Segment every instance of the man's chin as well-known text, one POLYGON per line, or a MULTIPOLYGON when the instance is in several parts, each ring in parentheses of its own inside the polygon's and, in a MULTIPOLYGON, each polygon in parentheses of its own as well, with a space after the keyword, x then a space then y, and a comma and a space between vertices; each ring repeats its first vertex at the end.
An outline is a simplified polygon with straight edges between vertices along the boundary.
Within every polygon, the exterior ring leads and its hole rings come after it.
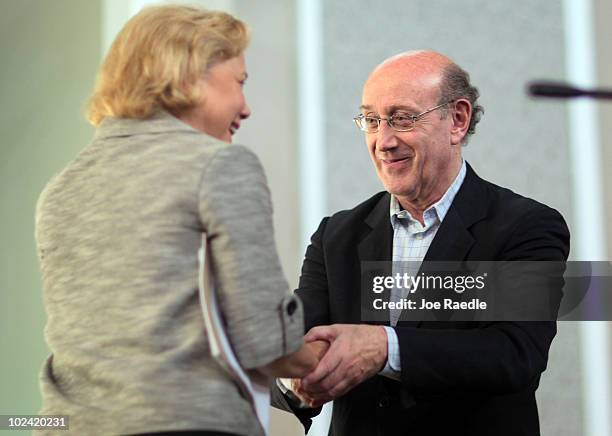
POLYGON ((405 185, 401 186, 390 184, 385 186, 386 191, 397 198, 405 199, 414 197, 415 190, 414 186, 407 186, 405 185))

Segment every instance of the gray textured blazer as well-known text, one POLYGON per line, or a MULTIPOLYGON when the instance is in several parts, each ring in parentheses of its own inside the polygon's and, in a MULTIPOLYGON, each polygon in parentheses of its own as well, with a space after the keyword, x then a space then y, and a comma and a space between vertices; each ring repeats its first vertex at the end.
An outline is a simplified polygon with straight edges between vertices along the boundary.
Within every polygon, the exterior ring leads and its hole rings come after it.
POLYGON ((303 317, 301 302, 291 295, 281 269, 273 238, 272 209, 265 176, 256 155, 243 146, 229 145, 198 132, 167 113, 160 112, 148 120, 106 118, 96 132, 92 143, 47 185, 39 200, 36 218, 36 240, 43 278, 44 302, 48 317, 45 333, 51 354, 41 369, 42 413, 70 415, 70 434, 123 434, 195 429, 224 431, 247 435, 259 435, 261 431, 249 404, 210 356, 197 289, 197 253, 203 231, 208 235, 222 306, 236 353, 244 368, 255 368, 297 350, 302 343, 303 317))

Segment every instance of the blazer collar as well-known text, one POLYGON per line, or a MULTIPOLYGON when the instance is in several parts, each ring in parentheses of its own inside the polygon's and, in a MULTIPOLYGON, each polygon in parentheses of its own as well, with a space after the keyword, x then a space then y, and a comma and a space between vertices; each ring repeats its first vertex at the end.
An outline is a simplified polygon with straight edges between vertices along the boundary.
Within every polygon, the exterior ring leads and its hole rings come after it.
POLYGON ((173 132, 189 132, 199 134, 203 134, 184 123, 166 111, 160 109, 154 113, 151 117, 145 119, 108 117, 103 120, 95 131, 94 139, 124 136, 128 136, 140 134, 151 134, 173 132))
MULTIPOLYGON (((464 260, 475 241, 469 230, 471 226, 485 217, 489 201, 489 196, 485 183, 476 173, 468 163, 465 178, 435 236, 423 261, 460 261, 464 260)), ((359 244, 358 251, 360 261, 391 261, 393 233, 389 218, 389 210, 390 194, 383 194, 378 202, 364 221, 370 231, 365 236, 359 244)), ((419 327, 423 322, 409 320, 409 311, 403 311, 399 320, 402 326, 419 327)), ((354 313, 355 319, 361 319, 360 313, 354 313)), ((369 322, 376 325, 382 322, 369 322)))
MULTIPOLYGON (((474 238, 468 230, 472 225, 485 217, 489 199, 485 183, 475 172, 467 161, 467 165, 465 178, 435 236, 424 259, 426 261, 456 261, 463 260, 474 242, 474 238)), ((364 221, 371 230, 362 240, 358 248, 360 260, 373 260, 388 261, 392 260, 392 247, 393 233, 389 218, 389 210, 390 194, 384 193, 364 221)))
POLYGON ((449 210, 427 252, 424 261, 460 261, 464 259, 475 241, 468 229, 474 224, 485 217, 489 198, 485 183, 474 171, 468 163, 466 176, 462 185, 454 199, 449 210))
POLYGON ((393 234, 389 216, 390 193, 384 193, 364 221, 371 230, 362 240, 359 244, 358 249, 359 257, 361 261, 388 261, 392 260, 392 244, 393 234))

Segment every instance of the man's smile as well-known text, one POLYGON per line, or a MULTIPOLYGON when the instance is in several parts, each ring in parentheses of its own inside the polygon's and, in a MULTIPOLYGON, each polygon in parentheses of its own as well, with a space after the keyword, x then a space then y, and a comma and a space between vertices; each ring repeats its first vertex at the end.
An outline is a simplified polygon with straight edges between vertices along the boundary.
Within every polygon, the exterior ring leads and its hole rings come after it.
POLYGON ((411 162, 413 158, 413 156, 406 156, 404 157, 399 157, 380 159, 384 167, 391 168, 395 168, 411 162))

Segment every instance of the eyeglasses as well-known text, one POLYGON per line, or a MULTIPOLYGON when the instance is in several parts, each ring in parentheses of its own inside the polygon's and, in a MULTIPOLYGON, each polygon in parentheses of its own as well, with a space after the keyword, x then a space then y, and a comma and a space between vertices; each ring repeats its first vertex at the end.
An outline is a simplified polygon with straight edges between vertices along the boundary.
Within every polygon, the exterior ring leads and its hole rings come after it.
POLYGON ((375 133, 379 131, 381 121, 385 120, 392 129, 396 131, 403 132, 409 131, 413 129, 416 122, 425 115, 452 102, 445 102, 416 115, 409 115, 401 112, 397 112, 388 117, 380 117, 368 116, 361 114, 353 118, 353 120, 358 128, 363 131, 369 133, 375 133))

